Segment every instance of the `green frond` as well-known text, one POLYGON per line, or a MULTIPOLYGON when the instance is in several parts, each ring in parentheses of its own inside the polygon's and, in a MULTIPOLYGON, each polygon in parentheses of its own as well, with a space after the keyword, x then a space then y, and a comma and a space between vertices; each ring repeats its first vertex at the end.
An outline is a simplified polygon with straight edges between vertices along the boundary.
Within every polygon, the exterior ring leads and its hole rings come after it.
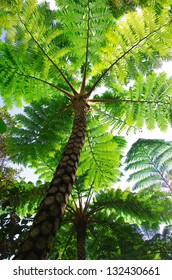
POLYGON ((158 106, 158 107, 156 111, 156 117, 158 126, 160 129, 160 130, 165 132, 166 131, 167 131, 169 125, 168 120, 166 116, 166 112, 164 111, 166 111, 165 106, 158 106))
POLYGON ((134 115, 136 107, 134 103, 131 103, 127 111, 126 112, 126 120, 125 121, 128 126, 132 126, 134 123, 134 115))
POLYGON ((171 33, 171 20, 168 9, 164 9, 162 13, 158 15, 150 8, 146 8, 136 12, 130 12, 118 21, 116 26, 107 31, 106 38, 107 38, 106 45, 100 50, 101 62, 93 66, 92 70, 92 74, 95 75, 110 67, 115 76, 123 83, 128 79, 128 74, 131 78, 135 78, 135 74, 139 71, 146 72, 147 67, 158 67, 161 63, 159 58, 169 57, 171 50, 171 44, 168 40, 166 41, 163 34, 167 32, 171 33))
POLYGON ((146 109, 143 103, 139 103, 141 104, 138 104, 138 108, 135 120, 136 126, 136 128, 140 129, 141 128, 144 126, 145 120, 145 113, 146 115, 145 109, 146 109))
MULTIPOLYGON (((138 170, 140 169, 141 170, 145 168, 149 168, 150 164, 146 158, 145 160, 142 156, 140 157, 136 154, 133 155, 134 160, 130 162, 128 162, 128 156, 126 159, 127 166, 125 168, 126 171, 130 170, 134 170, 133 171, 138 169, 138 170)), ((129 156, 132 157, 132 155, 129 156)))
MULTIPOLYGON (((35 214, 36 210, 40 203, 42 198, 46 192, 47 188, 48 188, 48 184, 44 184, 44 185, 39 181, 35 184, 34 185, 31 181, 27 183, 23 181, 18 182, 14 180, 13 184, 12 184, 5 189, 1 189, 0 198, 1 202, 4 200, 8 200, 11 202, 9 207, 12 211, 13 208, 17 214, 21 217, 26 217, 27 215, 31 215, 35 214)), ((2 209, 1 209, 1 213, 7 211, 2 209)))
MULTIPOLYGON (((154 72, 150 72, 147 76, 140 74, 135 80, 128 90, 126 89, 121 93, 121 88, 109 83, 107 79, 107 85, 110 89, 109 91, 104 93, 99 97, 102 101, 102 103, 97 103, 95 107, 95 111, 100 113, 102 120, 109 125, 112 129, 112 131, 116 130, 120 131, 130 129, 140 129, 146 125, 149 130, 153 130, 157 125, 162 131, 166 131, 171 124, 171 120, 172 84, 172 78, 167 78, 167 75, 165 73, 155 74, 154 72), (103 105, 103 100, 105 100, 105 102, 103 105), (106 104, 106 99, 108 101, 106 104)), ((95 101, 97 98, 95 96, 95 101)))
POLYGON ((142 169, 138 171, 134 172, 130 175, 129 176, 128 180, 129 182, 134 180, 135 181, 140 180, 146 178, 147 178, 147 176, 154 178, 156 177, 157 173, 157 171, 153 170, 150 165, 149 167, 142 169))
POLYGON ((0 135, 6 132, 7 128, 7 127, 4 121, 2 121, 4 120, 0 118, 0 135))
POLYGON ((2 61, 0 62, 1 72, 1 76, 2 94, 5 102, 8 103, 10 95, 14 101, 19 95, 20 99, 24 98, 26 102, 30 102, 36 99, 48 96, 50 87, 50 94, 56 89, 60 89, 59 84, 63 85, 63 92, 70 89, 68 78, 58 66, 60 63, 62 69, 69 51, 66 45, 66 39, 61 34, 60 25, 55 20, 54 12, 53 12, 48 8, 47 4, 42 4, 36 7, 36 2, 35 0, 32 7, 31 1, 26 1, 22 7, 22 11, 18 11, 19 7, 11 5, 11 9, 13 9, 18 17, 18 25, 14 24, 11 28, 6 30, 6 34, 5 43, 0 42, 2 46, 1 51, 1 57, 2 61), (66 82, 64 85, 64 79, 66 82))
POLYGON ((24 3, 23 8, 23 17, 25 21, 29 20, 33 13, 35 12, 37 4, 37 1, 28 0, 24 3))
MULTIPOLYGON (((171 143, 167 143, 166 148, 165 146, 161 148, 161 152, 159 154, 157 153, 155 154, 155 158, 154 160, 156 165, 161 166, 159 167, 164 166, 162 167, 166 166, 165 162, 167 161, 168 163, 172 158, 171 143)), ((160 151, 160 148, 159 149, 160 151)))
POLYGON ((83 150, 81 154, 80 164, 77 173, 79 175, 86 173, 85 186, 89 186, 93 184, 95 190, 97 190, 109 186, 117 180, 120 174, 118 168, 120 165, 120 161, 123 149, 125 145, 124 141, 123 141, 122 137, 114 137, 112 134, 108 133, 108 125, 103 125, 97 122, 95 118, 89 122, 88 127, 88 131, 87 140, 83 150))
POLYGON ((62 1, 57 1, 57 6, 58 4, 59 9, 56 14, 57 18, 62 24, 62 29, 66 37, 70 39, 71 45, 71 55, 76 56, 80 63, 84 63, 86 48, 87 40, 87 36, 89 41, 89 53, 94 57, 94 53, 99 46, 105 41, 104 35, 106 30, 104 28, 104 24, 106 21, 106 29, 113 23, 113 19, 109 10, 105 2, 101 2, 100 0, 94 1, 74 1, 64 0, 62 1), (89 29, 87 28, 89 23, 89 29))
POLYGON ((54 173, 57 163, 58 160, 60 160, 61 152, 61 151, 54 152, 53 150, 52 154, 51 156, 51 152, 47 155, 46 159, 41 161, 41 158, 40 161, 33 162, 33 164, 29 166, 32 167, 36 168, 35 174, 39 175, 39 179, 42 180, 42 179, 46 181, 44 182, 50 182, 54 173))
POLYGON ((117 18, 126 13, 137 9, 138 7, 142 8, 146 7, 150 7, 158 14, 160 14, 162 12, 163 8, 171 4, 170 0, 158 0, 154 1, 146 0, 130 0, 129 2, 126 0, 108 0, 110 7, 115 18, 117 18))
POLYGON ((156 125, 155 114, 156 106, 151 104, 148 104, 147 107, 146 123, 146 125, 148 130, 152 130, 155 129, 156 125))
MULTIPOLYGON (((94 82, 94 75, 98 82, 104 81, 105 75, 109 73, 113 77, 123 83, 137 76, 139 70, 147 74, 147 70, 160 65, 162 59, 169 57, 171 45, 168 34, 171 32, 170 17, 169 11, 165 4, 160 3, 160 12, 156 12, 155 6, 148 3, 140 7, 147 7, 137 11, 127 13, 125 17, 121 17, 116 21, 107 1, 103 2, 99 0, 91 1, 74 1, 64 0, 55 2, 59 9, 52 11, 46 2, 38 5, 36 1, 14 1, 4 4, 6 13, 8 14, 9 26, 5 26, 6 35, 5 43, 2 43, 2 63, 0 61, 2 86, 1 91, 5 102, 9 104, 10 95, 14 103, 18 99, 18 104, 21 104, 23 97, 27 103, 37 98, 51 95, 55 89, 64 92, 72 92, 76 94, 86 81, 94 83, 88 85, 91 91, 95 88, 94 82), (10 54, 8 48, 8 44, 11 44, 10 54)), ((141 91, 141 80, 137 89, 137 93, 136 97, 139 98, 141 91)), ((127 117, 128 125, 132 124, 135 116, 127 117)), ((164 131, 166 126, 159 121, 159 125, 164 131)), ((143 121, 137 122, 137 127, 140 128, 143 121)), ((150 122, 149 117, 147 123, 148 127, 152 128, 150 122)), ((139 3, 134 3, 131 10, 136 7, 139 3)), ((133 108, 137 113, 140 108, 133 108)))
MULTIPOLYGON (((110 213, 114 215, 115 214, 117 219, 117 217, 125 218, 124 219, 125 221, 130 220, 130 222, 132 221, 136 221, 138 222, 148 220, 154 222, 155 220, 158 221, 166 220, 168 218, 164 215, 163 217, 160 210, 156 211, 155 210, 152 206, 149 200, 141 199, 141 197, 135 193, 130 192, 129 190, 123 191, 120 188, 116 190, 112 189, 111 189, 105 192, 103 191, 100 192, 95 196, 94 205, 91 205, 91 210, 90 214, 96 216, 99 212, 103 213, 110 209, 111 211, 110 213)), ((164 203, 163 198, 160 204, 164 203)), ((149 199, 153 202, 152 198, 149 199)))
POLYGON ((14 10, 13 8, 12 10, 12 5, 10 4, 13 4, 13 7, 18 5, 18 8, 20 11, 22 6, 23 0, 16 1, 12 3, 12 1, 10 1, 2 0, 1 3, 0 24, 0 26, 3 26, 3 28, 7 29, 12 27, 13 25, 18 23, 18 19, 16 14, 14 10))
POLYGON ((152 186, 166 187, 171 191, 170 173, 172 169, 171 161, 172 155, 172 142, 166 142, 162 140, 148 140, 140 139, 135 143, 134 143, 129 151, 128 151, 126 159, 126 170, 132 172, 129 176, 128 181, 135 181, 133 189, 144 188, 144 187, 148 188, 152 186))
POLYGON ((26 165, 30 163, 34 166, 37 166, 37 164, 40 160, 45 161, 48 155, 50 156, 54 155, 57 151, 61 151, 64 142, 70 133, 71 125, 71 112, 66 111, 61 113, 61 115, 57 117, 58 113, 64 108, 66 104, 66 100, 61 96, 55 97, 51 100, 43 99, 41 101, 33 103, 29 106, 25 107, 24 114, 20 114, 16 115, 16 125, 11 132, 11 136, 8 140, 8 147, 13 161, 18 163, 22 163, 26 165), (66 124, 66 118, 70 121, 66 124), (61 127, 63 127, 63 132, 62 134, 61 127))
POLYGON ((157 185, 162 185, 162 179, 161 181, 158 175, 156 177, 154 174, 154 177, 147 177, 138 181, 138 182, 134 184, 133 189, 134 190, 136 190, 142 188, 150 188, 157 185))
POLYGON ((1 68, 0 77, 0 82, 1 80, 0 87, 1 93, 5 103, 8 107, 12 107, 13 104, 18 106, 22 104, 23 98, 26 103, 46 97, 51 96, 54 92, 56 88, 56 82, 53 86, 52 78, 49 77, 49 81, 45 79, 45 75, 42 74, 47 71, 43 64, 44 59, 40 53, 35 56, 25 57, 19 58, 20 54, 20 50, 17 51, 17 55, 14 51, 14 47, 7 44, 3 44, 1 41, 1 55, 3 58, 0 63, 0 70, 1 68))

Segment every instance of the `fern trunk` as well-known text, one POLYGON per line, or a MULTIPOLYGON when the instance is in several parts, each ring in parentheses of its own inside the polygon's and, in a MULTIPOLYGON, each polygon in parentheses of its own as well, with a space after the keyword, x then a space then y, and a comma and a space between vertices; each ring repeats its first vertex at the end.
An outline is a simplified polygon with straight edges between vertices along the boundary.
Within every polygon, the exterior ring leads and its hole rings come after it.
POLYGON ((75 180, 75 176, 78 164, 81 151, 85 141, 86 131, 86 116, 88 109, 88 105, 84 99, 75 99, 73 103, 74 117, 74 122, 71 135, 65 149, 59 164, 56 169, 55 173, 46 196, 41 203, 40 207, 34 219, 32 227, 29 233, 27 238, 21 246, 20 250, 14 258, 14 259, 27 260, 41 260, 48 259, 51 250, 53 246, 56 233, 60 226, 63 215, 67 205, 69 196, 71 192, 73 184, 75 180))
POLYGON ((76 223, 78 224, 75 224, 75 228, 77 236, 77 259, 80 260, 85 260, 86 258, 86 250, 85 246, 86 238, 86 230, 87 224, 81 217, 81 220, 76 223))

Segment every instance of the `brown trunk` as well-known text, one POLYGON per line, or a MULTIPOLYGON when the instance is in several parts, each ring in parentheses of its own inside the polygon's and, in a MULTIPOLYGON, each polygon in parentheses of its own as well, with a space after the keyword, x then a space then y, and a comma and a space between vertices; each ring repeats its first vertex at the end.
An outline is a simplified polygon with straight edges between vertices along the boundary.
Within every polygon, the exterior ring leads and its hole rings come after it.
POLYGON ((85 247, 86 237, 86 230, 87 224, 84 220, 80 220, 80 222, 79 220, 75 226, 75 228, 77 236, 77 256, 78 260, 85 260, 86 258, 86 251, 85 247))
POLYGON ((20 250, 14 258, 14 259, 27 260, 39 260, 48 259, 49 255, 54 243, 55 235, 60 226, 63 215, 67 205, 69 196, 71 192, 73 184, 75 180, 75 175, 79 159, 80 154, 85 141, 86 131, 86 114, 88 110, 88 105, 84 99, 77 99, 73 102, 74 116, 74 122, 71 135, 65 149, 59 164, 56 169, 54 177, 50 183, 50 187, 48 191, 46 196, 42 202, 38 211, 34 219, 33 225, 29 233, 27 238, 21 246, 20 250))

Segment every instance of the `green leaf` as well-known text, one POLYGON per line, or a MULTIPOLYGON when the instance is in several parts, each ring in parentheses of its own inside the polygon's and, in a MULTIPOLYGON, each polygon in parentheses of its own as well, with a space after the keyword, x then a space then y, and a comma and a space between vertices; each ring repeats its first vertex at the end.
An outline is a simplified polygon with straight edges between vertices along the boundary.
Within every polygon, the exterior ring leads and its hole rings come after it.
POLYGON ((158 140, 140 139, 134 143, 130 149, 127 154, 126 163, 126 170, 131 172, 128 179, 129 182, 134 181, 135 183, 133 187, 134 189, 143 188, 149 188, 153 187, 166 188, 171 192, 171 180, 170 175, 172 168, 171 164, 172 152, 172 142, 166 142, 163 140, 158 140))
POLYGON ((0 134, 2 134, 6 132, 7 128, 7 127, 5 123, 1 118, 0 120, 0 134))

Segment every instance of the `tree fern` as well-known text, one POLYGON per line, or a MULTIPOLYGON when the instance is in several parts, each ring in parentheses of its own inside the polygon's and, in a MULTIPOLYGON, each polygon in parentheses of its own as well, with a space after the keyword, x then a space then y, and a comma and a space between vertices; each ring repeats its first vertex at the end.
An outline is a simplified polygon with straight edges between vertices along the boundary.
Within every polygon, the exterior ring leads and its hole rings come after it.
MULTIPOLYGON (((49 259, 76 259, 76 234, 75 223, 79 220, 87 221, 87 242, 86 246, 87 252, 87 258, 98 258, 99 254, 96 250, 96 256, 93 257, 95 250, 101 249, 103 254, 108 256, 108 252, 111 252, 111 258, 115 259, 118 257, 107 247, 110 241, 111 246, 115 251, 116 246, 122 250, 122 254, 121 258, 127 258, 129 251, 123 248, 133 244, 141 246, 145 237, 145 229, 150 232, 154 232, 153 228, 157 227, 161 221, 167 221, 171 216, 171 202, 169 198, 160 196, 146 200, 137 193, 133 193, 128 190, 122 191, 120 188, 116 190, 113 189, 105 190, 95 194, 93 186, 84 189, 84 178, 79 177, 74 188, 73 193, 64 218, 62 226, 55 242, 54 246, 49 259), (112 246, 112 235, 117 240, 113 242, 113 248, 112 246), (101 238, 102 232, 105 239, 101 238), (160 207, 157 208, 157 202, 160 207), (133 235, 135 238, 133 243, 133 235), (90 242, 92 245, 90 249, 90 242), (123 244, 121 243, 123 238, 123 244)), ((14 254, 21 239, 25 237, 25 233, 29 228, 29 224, 32 220, 31 216, 35 211, 42 197, 46 192, 48 185, 43 185, 38 182, 36 186, 32 183, 18 182, 13 182, 11 186, 1 192, 0 197, 0 201, 3 205, 1 215, 1 224, 2 226, 1 237, 7 235, 9 229, 11 234, 11 239, 15 238, 14 244, 10 251, 2 252, 4 258, 8 258, 14 254), (19 220, 20 228, 18 225, 17 229, 20 236, 16 239, 15 235, 14 224, 12 229, 9 224, 7 230, 4 224, 4 215, 9 209, 14 210, 19 220)), ((133 250, 132 255, 140 259, 140 255, 137 247, 133 250)), ((146 255, 147 249, 144 252, 146 260, 148 257, 146 255)), ((168 235, 168 230, 165 234, 168 235)))
POLYGON ((113 129, 131 129, 135 127, 139 129, 145 124, 143 118, 145 118, 148 129, 153 129, 156 124, 164 131, 171 122, 171 86, 164 95, 164 86, 160 87, 163 81, 165 86, 170 83, 165 76, 160 78, 155 78, 153 90, 147 91, 150 99, 145 99, 144 91, 150 71, 161 65, 162 61, 170 59, 171 55, 171 44, 169 38, 171 31, 171 22, 170 5, 168 1, 163 2, 159 0, 159 5, 149 4, 146 0, 146 5, 141 5, 141 9, 136 10, 137 4, 142 2, 136 2, 127 9, 128 13, 123 13, 125 9, 122 1, 122 10, 115 17, 111 8, 116 1, 109 5, 109 1, 92 0, 76 1, 70 0, 55 1, 59 9, 51 11, 47 3, 37 5, 35 1, 26 1, 16 0, 7 2, 3 1, 3 11, 0 15, 0 21, 4 23, 5 38, 0 44, 0 75, 1 83, 0 90, 6 106, 20 105, 24 102, 32 103, 32 107, 25 110, 26 116, 18 116, 18 125, 13 131, 13 139, 9 140, 9 147, 13 155, 13 159, 19 162, 37 164, 42 161, 47 164, 47 160, 55 155, 59 161, 57 150, 61 151, 69 133, 71 115, 68 109, 72 108, 74 115, 72 132, 63 153, 45 198, 42 203, 35 218, 32 230, 28 237, 31 241, 27 252, 23 246, 17 258, 36 259, 48 258, 49 252, 55 237, 55 232, 60 225, 76 175, 80 154, 86 138, 87 140, 82 155, 78 175, 88 172, 84 183, 88 186, 94 182, 95 188, 108 186, 114 182, 119 173, 118 169, 122 152, 119 138, 109 137, 113 129), (110 98, 94 98, 94 90, 101 85, 106 86, 110 98), (106 148, 103 142, 95 142, 98 135, 102 139, 107 137, 106 148), (126 89, 132 78, 135 84, 133 89, 126 89), (35 228, 39 224, 39 235, 35 236, 35 228), (50 110, 46 108, 44 102, 49 104, 50 99, 50 110), (95 117, 98 112, 102 115, 102 119, 95 117), (42 106, 38 111, 36 107, 38 103, 42 106), (58 116, 59 122, 55 121, 54 116, 58 116), (65 114, 67 119, 61 119, 65 114), (106 122, 100 125, 101 120, 106 122), (96 122, 92 121, 94 116, 96 122), (54 216, 54 212, 59 214, 54 216))
MULTIPOLYGON (((148 200, 140 199, 138 194, 131 193, 128 189, 124 193, 121 189, 104 191, 94 194, 94 187, 84 191, 82 185, 77 185, 77 187, 75 188, 64 219, 64 223, 57 240, 62 245, 60 251, 56 242, 54 250, 52 253, 55 254, 55 251, 58 250, 60 259, 76 258, 77 254, 76 249, 76 233, 75 224, 79 220, 86 221, 87 225, 86 245, 87 259, 94 255, 96 250, 96 259, 102 254, 108 255, 108 259, 116 259, 114 250, 118 249, 122 251, 122 247, 127 247, 132 243, 136 244, 140 247, 146 238, 145 225, 150 234, 151 230, 155 235, 155 228, 158 229, 158 219, 165 219, 167 211, 162 218, 161 211, 153 207, 153 200, 148 200), (102 251, 97 253, 98 247, 102 251), (139 225, 133 222, 140 221, 139 225), (102 234, 106 240, 101 239, 102 234), (73 239, 69 243, 69 237, 73 239), (120 236, 123 238, 123 245, 120 236), (92 196, 93 200, 88 198, 92 196), (66 238, 62 238, 65 234, 66 238), (114 239, 112 243, 112 235, 114 239), (133 235, 135 237, 133 243, 133 235)), ((168 205, 167 201, 171 204, 170 199, 159 197, 161 205, 168 205)), ((136 258, 140 259, 141 257, 136 248, 132 253, 136 258)), ((124 254, 121 258, 127 258, 127 249, 124 254)), ((145 251, 145 258, 149 258, 147 257, 145 251)), ((170 206, 168 208, 170 211, 170 206)))
POLYGON ((146 187, 146 188, 153 187, 157 185, 160 187, 164 187, 170 191, 171 191, 171 181, 170 176, 172 168, 172 142, 166 142, 162 140, 148 140, 140 139, 135 143, 133 145, 127 154, 126 163, 127 164, 126 169, 131 172, 128 179, 130 183, 130 181, 136 181, 133 187, 134 189, 146 187))

